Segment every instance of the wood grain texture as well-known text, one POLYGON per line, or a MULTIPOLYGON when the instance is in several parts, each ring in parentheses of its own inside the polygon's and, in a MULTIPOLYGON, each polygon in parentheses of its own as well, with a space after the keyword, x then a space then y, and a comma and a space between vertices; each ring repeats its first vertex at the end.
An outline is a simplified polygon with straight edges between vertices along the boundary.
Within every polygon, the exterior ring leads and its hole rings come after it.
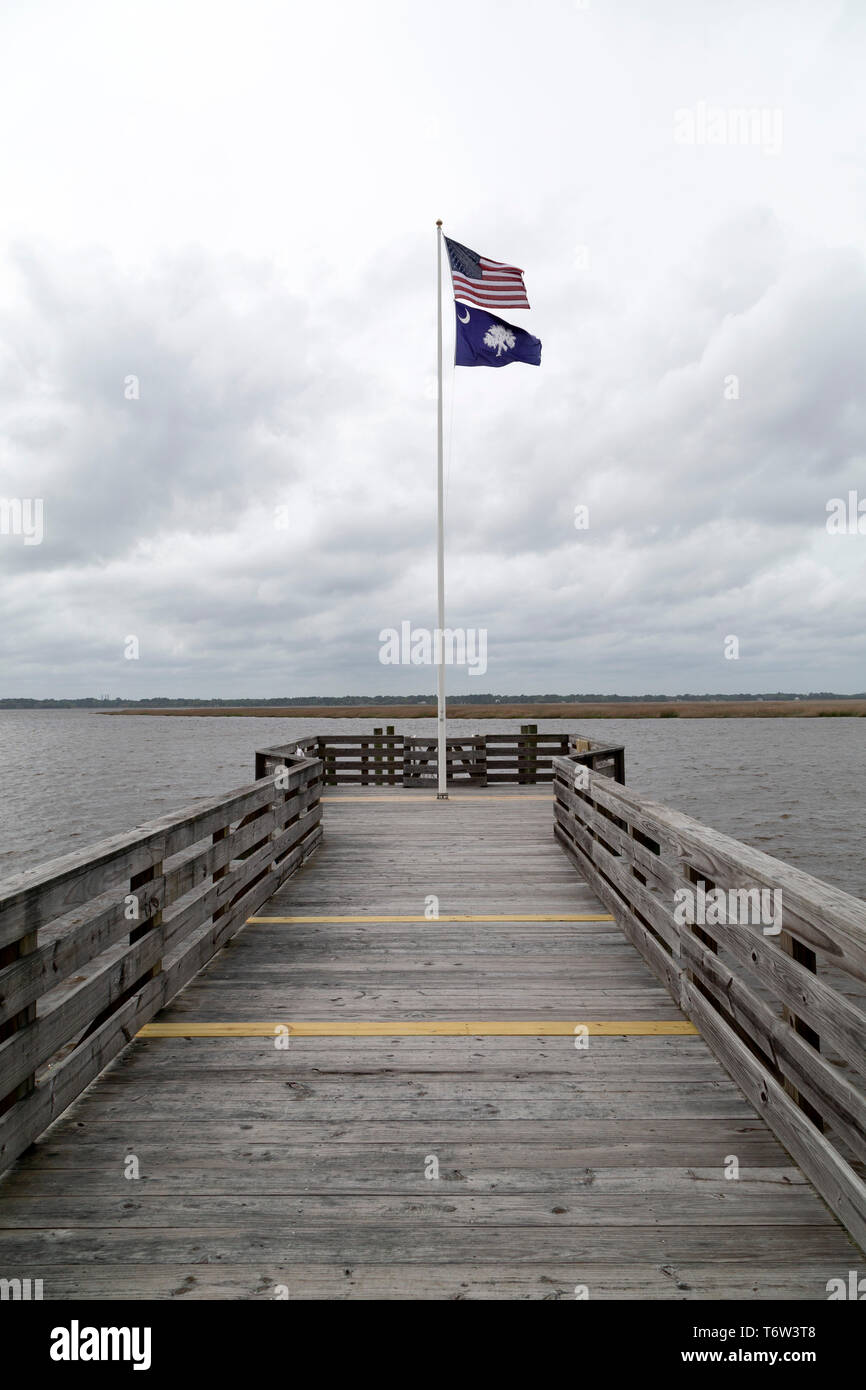
POLYGON ((817 879, 594 774, 588 781, 570 759, 555 759, 556 836, 664 985, 699 1027, 704 1038, 749 1099, 756 1104, 852 1235, 866 1247, 866 1188, 860 1171, 866 1151, 864 966, 866 962, 866 904, 817 879), (682 910, 684 894, 696 902, 696 891, 722 894, 723 911, 700 919, 682 910), (766 897, 766 920, 750 911, 766 897), (832 1056, 821 1055, 829 1042, 832 1056))
MULTIPOLYGON (((44 1278, 44 1298, 262 1299, 286 1285, 290 1298, 573 1298, 576 1285, 587 1284, 592 1298, 825 1299, 827 1279, 855 1267, 857 1254, 842 1227, 670 997, 555 840, 551 800, 532 789, 456 791, 446 804, 394 788, 385 799, 371 786, 324 800, 323 837, 315 855, 278 889, 265 877, 247 891, 267 897, 256 909, 238 901, 185 956, 167 954, 164 970, 199 970, 153 1022, 183 1035, 134 1039, 0 1183, 0 1273, 44 1278), (188 1036, 196 1022, 247 1028, 264 1024, 264 1036, 188 1036), (320 1035, 275 1038, 269 1029, 280 1018, 303 1020, 320 1035), (562 1023, 573 1019, 600 1025, 579 1047, 562 1023), (624 1023, 676 1027, 676 1034, 609 1032, 624 1023), (373 1035, 382 1021, 413 1027, 405 1036, 373 1035), (499 1024, 510 1032, 482 1037, 464 1029, 499 1024), (424 916, 431 895, 438 899, 439 921, 424 916), (418 1030, 431 1022, 454 1032, 434 1036, 418 1030), (133 1157, 139 1177, 125 1177, 133 1157)), ((123 1008, 127 1037, 154 1015, 162 975, 123 1008)), ((369 739, 369 777, 387 765, 387 735, 369 739)), ((92 1061, 99 1072, 114 1045, 92 1061)))
POLYGON ((321 837, 321 764, 300 755, 276 775, 174 816, 170 816, 0 884, 0 1002, 0 1172, 88 1085, 137 1028, 178 991, 316 847, 321 837))

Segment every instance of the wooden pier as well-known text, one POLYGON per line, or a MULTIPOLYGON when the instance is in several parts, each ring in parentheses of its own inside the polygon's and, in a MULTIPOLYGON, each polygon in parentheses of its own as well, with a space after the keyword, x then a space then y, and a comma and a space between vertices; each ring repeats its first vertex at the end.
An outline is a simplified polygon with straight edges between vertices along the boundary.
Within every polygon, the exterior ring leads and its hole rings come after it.
POLYGON ((0 1281, 42 1280, 44 1299, 500 1298, 827 1299, 827 1282, 863 1269, 866 1238, 866 1030, 866 903, 643 798, 622 784, 623 751, 583 739, 524 732, 507 744, 474 737, 451 741, 452 799, 431 795, 429 749, 385 730, 351 740, 328 734, 257 754, 255 783, 0 884, 0 1167, 0 1281), (676 892, 780 891, 782 924, 680 922, 676 892))

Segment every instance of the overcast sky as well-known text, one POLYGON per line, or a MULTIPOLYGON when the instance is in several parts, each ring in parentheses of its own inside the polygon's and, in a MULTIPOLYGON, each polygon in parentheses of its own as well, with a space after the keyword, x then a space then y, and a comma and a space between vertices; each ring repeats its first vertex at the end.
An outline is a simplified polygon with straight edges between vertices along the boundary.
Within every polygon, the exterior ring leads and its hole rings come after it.
MULTIPOLYGON (((866 97, 866 5, 825 0, 589 0, 291 3, 272 0, 1 0, 0 34, 0 496, 25 504, 0 535, 0 695, 258 696, 429 691, 431 668, 381 664, 381 630, 435 625, 435 223, 481 254, 523 266, 532 309, 506 315, 543 340, 542 367, 446 369, 447 625, 487 631, 487 673, 448 672, 451 691, 703 692, 866 688, 866 534, 829 534, 828 502, 866 499, 866 97), (42 543, 26 543, 27 499, 42 501, 42 543), (575 529, 575 508, 588 507, 588 528, 575 529)), ((446 361, 453 350, 453 304, 445 281, 446 361)))

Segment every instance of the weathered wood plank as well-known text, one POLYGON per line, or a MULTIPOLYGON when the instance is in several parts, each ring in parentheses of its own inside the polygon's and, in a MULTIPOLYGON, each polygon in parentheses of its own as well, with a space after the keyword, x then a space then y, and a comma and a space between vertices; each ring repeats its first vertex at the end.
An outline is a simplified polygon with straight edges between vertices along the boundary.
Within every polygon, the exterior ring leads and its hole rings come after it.
POLYGON ((123 1175, 125 1153, 100 1166, 85 1152, 80 1170, 71 1153, 66 1166, 56 1158, 49 1164, 30 1161, 26 1173, 19 1174, 3 1213, 32 1211, 33 1218, 44 1224, 44 1200, 88 1197, 94 1201, 155 1201, 165 1195, 230 1195, 236 1200, 243 1196, 375 1193, 420 1195, 480 1193, 511 1194, 525 1193, 603 1195, 608 1199, 656 1196, 691 1199, 697 1196, 712 1209, 716 1197, 727 1201, 732 1189, 748 1193, 750 1202, 780 1197, 803 1216, 804 1206, 821 1209, 821 1223, 831 1219, 802 1173, 794 1167, 741 1169, 736 1183, 725 1178, 722 1162, 713 1167, 646 1167, 636 1161, 630 1167, 612 1168, 612 1160, 590 1168, 577 1166, 573 1149, 543 1147, 538 1155, 529 1144, 511 1145, 503 1155, 492 1145, 436 1145, 440 1177, 434 1182, 425 1177, 425 1163, 415 1148, 365 1148, 352 1145, 320 1147, 311 1153, 302 1145, 290 1144, 285 1148, 264 1149, 254 1155, 238 1149, 228 1159, 207 1155, 195 1165, 190 1156, 179 1166, 171 1155, 148 1148, 139 1155, 143 1170, 133 1189, 123 1175))
POLYGON ((556 835, 658 975, 701 1028, 710 1045, 753 1102, 760 1098, 770 1122, 802 1163, 823 1196, 861 1243, 866 1229, 866 1188, 848 1158, 866 1154, 866 1101, 859 1076, 842 1074, 820 1054, 819 1041, 831 1044, 851 1066, 866 1076, 865 1013, 859 1008, 866 961, 866 903, 619 786, 576 777, 572 760, 556 759, 556 835), (678 914, 674 907, 684 888, 694 894, 694 885, 736 894, 738 903, 768 888, 774 900, 771 923, 721 914, 721 921, 678 914), (805 1116, 799 1126, 775 1093, 788 1091, 805 1116), (833 969, 833 984, 817 974, 819 957, 833 969), (778 944, 767 939, 768 926, 777 932, 784 927, 778 944), (847 974, 850 990, 838 987, 847 974))
MULTIPOLYGON (((273 784, 270 778, 265 785, 256 784, 225 796, 212 798, 186 810, 152 821, 136 830, 112 837, 98 844, 18 874, 0 883, 0 946, 42 926, 132 876, 210 836, 215 831, 267 804, 273 797, 273 784)), ((308 769, 318 764, 301 763, 288 774, 288 791, 310 782, 308 769)))
MULTIPOLYGON (((265 1038, 134 1041, 0 1184, 0 1262, 45 1279, 45 1297, 85 1296, 264 1297, 286 1283, 292 1296, 449 1296, 458 1272, 463 1296, 573 1297, 575 1284, 589 1283, 592 1296, 658 1297, 826 1297, 826 1279, 855 1258, 849 1239, 700 1038, 591 1038, 584 1052, 569 1038, 292 1038, 284 1051, 265 1038), (122 1176, 129 1153, 141 1162, 138 1183, 122 1176), (439 1158, 439 1180, 424 1177, 430 1154, 439 1158), (724 1176, 733 1154, 741 1165, 736 1182, 724 1176)), ((572 868, 552 833, 552 801, 513 791, 507 800, 414 804, 374 800, 380 768, 378 735, 370 735, 369 793, 324 807, 324 832, 315 814, 290 881, 275 894, 272 841, 261 842, 262 821, 252 824, 254 854, 225 866, 242 875, 248 896, 273 894, 263 915, 360 915, 358 923, 251 924, 203 975, 192 974, 253 910, 246 897, 217 920, 181 933, 162 963, 166 989, 190 981, 161 1016, 167 1020, 274 1017, 309 1003, 323 1019, 366 1017, 429 1015, 431 999, 454 1018, 525 1018, 531 1000, 545 1017, 683 1018, 677 1006, 613 924, 531 921, 533 917, 605 908, 572 868), (448 923, 422 918, 429 894, 453 912, 508 914, 517 921, 448 923), (421 917, 389 925, 376 915, 421 917)))
MULTIPOLYGON (((56 1002, 38 1017, 26 1020, 0 1047, 0 1096, 5 1094, 69 1042, 74 1047, 36 1087, 30 1087, 0 1118, 0 1170, 9 1164, 103 1068, 152 1014, 172 997, 314 849, 321 837, 321 808, 317 805, 296 816, 287 830, 260 850, 226 867, 205 895, 174 917, 154 918, 158 926, 99 956, 81 985, 54 991, 56 1002)), ((234 813, 247 796, 228 798, 234 813)))
MULTIPOLYGON (((179 935, 176 919, 166 916, 161 926, 125 948, 117 960, 109 959, 101 970, 0 1045, 0 1094, 6 1094, 25 1076, 51 1057, 67 1042, 120 997, 162 958, 164 951, 179 935)), ((303 835, 315 813, 310 811, 272 843, 234 868, 180 917, 184 922, 184 931, 208 918, 216 904, 243 900, 245 907, 244 918, 251 909, 248 889, 272 857, 292 844, 299 833, 303 835)), ((267 897, 274 884, 271 877, 267 897)))
POLYGON ((798 1035, 788 1022, 779 1020, 764 1003, 698 942, 689 942, 687 938, 683 943, 683 955, 695 971, 697 978, 719 993, 732 1017, 743 1026, 745 1037, 760 1046, 774 1062, 784 1078, 795 1084, 796 1095, 803 1094, 819 1114, 832 1122, 861 1160, 866 1160, 866 1101, 840 1073, 798 1035))
POLYGON ((758 1111, 766 1115, 772 1126, 803 1170, 815 1183, 822 1195, 862 1247, 866 1247, 866 1185, 801 1111, 785 1091, 766 1071, 692 984, 684 980, 683 989, 690 1011, 719 1056, 723 1058, 726 1068, 758 1111))
MULTIPOLYGON (((659 804, 607 779, 592 777, 592 798, 614 814, 625 815, 651 837, 661 834, 685 865, 715 884, 744 886, 748 883, 782 892, 786 927, 801 940, 860 980, 866 980, 866 904, 845 892, 767 854, 708 827, 679 812, 659 804)), ((557 769, 567 777, 565 760, 556 759, 557 769)))
MULTIPOLYGON (((827 1266, 819 1259, 805 1259, 796 1269, 757 1258, 749 1265, 683 1262, 671 1263, 592 1263, 591 1270, 578 1262, 515 1266, 506 1259, 492 1263, 400 1265, 398 1298, 429 1300, 544 1300, 574 1300, 577 1285, 587 1286, 591 1300, 810 1300, 827 1298, 827 1266)), ((121 1299, 234 1300, 272 1300, 287 1291, 291 1301, 328 1300, 382 1300, 395 1298, 395 1272, 392 1264, 305 1264, 301 1270, 278 1262, 207 1265, 161 1263, 96 1266, 88 1271, 88 1285, 92 1298, 108 1301, 121 1299)), ((54 1264, 44 1288, 44 1300, 73 1300, 80 1297, 81 1265, 54 1264)))
POLYGON ((609 1262, 694 1260, 745 1267, 747 1278, 755 1264, 770 1263, 797 1271, 805 1262, 832 1261, 829 1273, 847 1269, 855 1253, 834 1226, 747 1225, 728 1227, 715 1223, 661 1227, 655 1224, 585 1228, 582 1232, 574 1227, 485 1226, 457 1223, 435 1226, 420 1221, 416 1212, 401 1224, 355 1224, 343 1218, 307 1225, 295 1221, 277 1224, 267 1219, 233 1230, 215 1224, 205 1232, 194 1227, 148 1230, 109 1228, 86 1230, 47 1227, 37 1238, 28 1231, 0 1232, 0 1262, 17 1270, 35 1262, 48 1280, 54 1265, 78 1261, 80 1273, 79 1298, 84 1296, 92 1267, 161 1262, 183 1263, 194 1268, 203 1261, 255 1266, 265 1259, 302 1270, 310 1261, 348 1265, 373 1261, 393 1263, 393 1290, 400 1289, 403 1266, 503 1260, 505 1265, 609 1262))
MULTIPOLYGON (((608 1195, 586 1184, 568 1190, 512 1193, 465 1191, 461 1182, 443 1182, 441 1178, 418 1191, 402 1194, 358 1192, 340 1193, 283 1193, 276 1182, 261 1193, 154 1194, 139 1183, 117 1184, 114 1193, 8 1198, 3 1203, 3 1234, 21 1230, 69 1229, 96 1232, 103 1228, 169 1231, 177 1227, 204 1232, 215 1226, 242 1233, 249 1225, 260 1227, 297 1224, 322 1228, 343 1223, 355 1230, 414 1221, 426 1229, 456 1226, 529 1228, 601 1228, 700 1225, 828 1228, 835 1233, 837 1223, 807 1183, 756 1192, 736 1182, 671 1193, 620 1192, 608 1195)), ((416 1161, 423 1180, 423 1156, 416 1161)))

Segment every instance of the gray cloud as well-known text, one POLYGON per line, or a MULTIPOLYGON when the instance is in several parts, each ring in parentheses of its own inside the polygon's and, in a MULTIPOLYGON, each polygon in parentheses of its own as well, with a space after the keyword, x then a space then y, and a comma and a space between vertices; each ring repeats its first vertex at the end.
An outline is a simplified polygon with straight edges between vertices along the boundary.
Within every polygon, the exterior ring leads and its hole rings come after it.
MULTIPOLYGON (((409 8, 374 5, 374 27, 345 5, 339 39, 322 16, 262 2, 251 7, 266 26, 239 34, 216 5, 208 25, 210 65, 190 73, 164 57, 169 12, 158 6, 120 80, 110 65, 124 31, 115 11, 102 5, 104 76, 72 102, 72 77, 52 67, 56 91, 43 112, 7 63, 7 97, 27 118, 5 180, 22 213, 0 229, 0 496, 44 498, 45 540, 35 547, 1 535, 3 694, 234 695, 430 690, 430 670, 380 665, 381 628, 434 622, 434 216, 453 211, 455 236, 526 269, 533 312, 512 315, 544 340, 541 370, 447 371, 448 623, 489 629, 489 671, 479 684, 493 690, 858 689, 864 685, 866 537, 827 535, 826 500, 866 486, 862 365, 866 353, 862 101, 854 76, 864 49, 864 20, 849 6, 793 14, 784 5, 726 7, 725 14, 675 2, 651 16, 644 6, 507 8, 525 39, 518 73, 500 6, 446 4, 439 34, 409 8), (700 101, 782 107, 786 140, 777 157, 756 148, 684 149, 673 141, 673 111, 700 101), (455 72, 448 28, 461 17, 468 41, 485 34, 500 103, 455 72), (311 60, 287 82, 280 55, 300 43, 311 60), (96 98, 110 91, 118 126, 106 125, 96 98), (69 130, 52 145, 55 110, 66 110, 69 130), (741 638, 740 661, 723 658, 728 633, 741 638), (574 529, 576 505, 590 507, 589 530, 574 529), (139 637, 140 659, 124 660, 124 638, 139 637), (124 397, 127 377, 139 378, 140 399, 124 397), (162 103, 151 100, 154 71, 161 74, 162 103)), ((20 52, 39 52, 39 31, 24 9, 3 19, 20 52)), ((45 1, 71 57, 86 43, 61 7, 45 1)), ((181 57, 196 35, 181 25, 174 50, 181 57)), ((476 683, 452 672, 453 690, 476 683)))

